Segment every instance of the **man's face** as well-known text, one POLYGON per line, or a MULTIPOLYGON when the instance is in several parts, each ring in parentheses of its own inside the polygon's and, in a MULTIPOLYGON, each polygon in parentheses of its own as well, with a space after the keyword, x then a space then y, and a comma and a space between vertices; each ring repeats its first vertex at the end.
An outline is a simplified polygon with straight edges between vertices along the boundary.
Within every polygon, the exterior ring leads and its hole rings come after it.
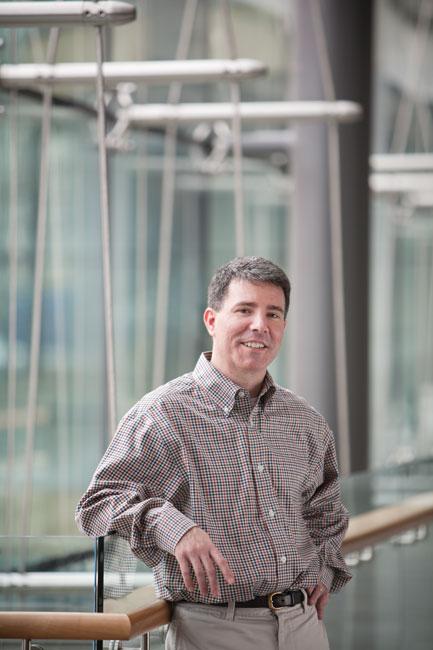
POLYGON ((284 309, 285 299, 283 290, 278 286, 268 283, 254 283, 244 280, 233 280, 229 286, 223 304, 218 312, 208 307, 204 314, 205 325, 213 340, 212 363, 227 376, 240 385, 245 385, 240 381, 244 376, 262 382, 267 367, 276 356, 280 347, 285 327, 284 309))

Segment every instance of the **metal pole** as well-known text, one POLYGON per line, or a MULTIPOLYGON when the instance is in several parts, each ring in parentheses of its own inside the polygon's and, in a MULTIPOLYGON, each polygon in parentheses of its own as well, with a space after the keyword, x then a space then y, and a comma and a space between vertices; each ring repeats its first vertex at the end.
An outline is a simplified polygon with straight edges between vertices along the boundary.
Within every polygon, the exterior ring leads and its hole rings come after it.
POLYGON ((0 2, 0 26, 11 27, 36 26, 55 26, 77 24, 103 25, 108 24, 123 24, 135 20, 135 7, 124 2, 112 1, 102 1, 98 2, 82 1, 61 2, 57 1, 49 1, 35 2, 0 2))
MULTIPOLYGON (((95 538, 95 575, 94 598, 94 606, 95 612, 103 612, 104 608, 104 574, 105 552, 105 538, 103 536, 95 538)), ((94 650, 103 650, 103 640, 95 640, 93 644, 94 646, 94 650)))
MULTIPOLYGON (((239 105, 239 114, 243 123, 255 123, 259 122, 287 124, 289 120, 300 122, 325 122, 329 121, 348 122, 353 122, 361 119, 362 111, 360 105, 349 101, 337 101, 333 102, 319 101, 307 101, 305 102, 244 102, 239 105)), ((174 106, 166 104, 134 105, 120 111, 119 114, 131 124, 154 125, 162 126, 172 123, 192 123, 221 120, 233 120, 235 109, 232 103, 213 103, 197 104, 185 103, 174 106)))
MULTIPOLYGON (((220 60, 208 60, 150 61, 104 62, 102 68, 106 87, 114 87, 121 82, 143 82, 147 84, 162 84, 176 81, 184 83, 200 83, 208 81, 229 80, 236 80, 252 78, 265 74, 267 70, 265 65, 259 61, 250 59, 220 60)), ((36 86, 43 84, 53 85, 58 84, 67 85, 90 84, 95 83, 97 75, 97 64, 92 62, 87 63, 27 64, 1 64, 0 69, 0 84, 5 87, 20 87, 29 85, 36 86)))
POLYGON ((370 167, 373 172, 408 172, 433 171, 433 155, 430 153, 400 153, 398 154, 372 154, 370 157, 370 167))
POLYGON ((116 428, 116 399, 113 314, 111 272, 109 208, 107 155, 105 138, 106 130, 104 94, 104 83, 102 70, 103 56, 103 40, 102 27, 97 26, 97 64, 98 68, 97 83, 97 102, 98 116, 97 120, 98 138, 99 163, 100 202, 103 278, 105 334, 105 348, 107 373, 108 417, 109 438, 113 438, 116 428))

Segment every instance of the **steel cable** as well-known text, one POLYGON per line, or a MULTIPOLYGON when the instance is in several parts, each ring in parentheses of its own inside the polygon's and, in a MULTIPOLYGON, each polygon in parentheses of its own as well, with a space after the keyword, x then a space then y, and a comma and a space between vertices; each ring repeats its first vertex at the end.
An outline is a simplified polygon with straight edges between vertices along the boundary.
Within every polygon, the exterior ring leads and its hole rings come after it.
MULTIPOLYGON (((5 531, 7 536, 12 533, 12 505, 14 477, 16 422, 17 368, 17 302, 18 280, 18 162, 17 158, 18 138, 17 122, 18 118, 18 100, 16 91, 12 91, 10 97, 10 133, 9 154, 10 174, 9 221, 10 225, 8 246, 9 250, 9 300, 8 323, 8 351, 7 408, 7 461, 5 477, 6 482, 4 494, 5 502, 5 531)), ((11 58, 15 62, 17 55, 17 42, 16 33, 14 30, 11 35, 11 58)))
MULTIPOLYGON (((45 259, 49 162, 49 148, 51 129, 52 101, 51 103, 52 91, 50 87, 45 87, 43 95, 41 145, 39 186, 35 256, 32 324, 30 350, 30 363, 27 408, 25 455, 25 483, 23 493, 21 520, 21 533, 23 537, 30 533, 30 520, 33 482, 34 448, 39 371, 42 305, 42 294, 45 259)), ((47 63, 53 63, 55 59, 59 40, 59 28, 51 28, 49 36, 47 54, 47 63)))
MULTIPOLYGON (((164 145, 164 162, 163 169, 159 247, 155 332, 155 339, 153 363, 153 387, 158 386, 164 382, 167 350, 167 337, 168 305, 170 282, 174 200, 175 184, 175 167, 177 126, 174 122, 167 126, 164 145)), ((186 0, 182 20, 176 55, 176 60, 188 58, 193 27, 197 8, 197 0, 186 0)), ((174 81, 170 86, 168 97, 168 104, 177 104, 180 100, 182 84, 174 81)))
MULTIPOLYGON (((240 104, 241 98, 240 89, 240 85, 238 81, 231 81, 229 85, 230 87, 230 96, 234 109, 234 113, 232 122, 233 144, 234 182, 235 216, 235 230, 236 256, 242 256, 245 254, 245 237, 244 214, 243 185, 242 144, 242 129, 240 113, 240 104)), ((228 0, 222 0, 222 7, 230 59, 236 59, 238 56, 232 17, 228 0)))

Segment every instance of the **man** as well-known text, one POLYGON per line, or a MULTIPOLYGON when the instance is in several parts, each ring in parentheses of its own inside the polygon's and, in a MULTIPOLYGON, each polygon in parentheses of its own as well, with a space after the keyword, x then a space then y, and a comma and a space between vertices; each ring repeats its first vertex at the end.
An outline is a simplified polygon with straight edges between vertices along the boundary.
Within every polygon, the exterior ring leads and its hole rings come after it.
POLYGON ((341 553, 341 543, 349 518, 341 503, 333 437, 324 419, 302 399, 274 383, 267 369, 280 348, 285 328, 291 287, 286 274, 270 261, 256 257, 244 257, 233 260, 217 270, 210 284, 204 322, 213 341, 212 352, 201 355, 194 371, 168 383, 145 396, 124 417, 77 510, 77 523, 86 534, 101 535, 114 531, 128 540, 134 553, 153 568, 157 594, 176 604, 166 643, 167 650, 251 650, 286 650, 296 648, 320 650, 329 646, 322 620, 329 593, 342 587, 350 578, 341 553))

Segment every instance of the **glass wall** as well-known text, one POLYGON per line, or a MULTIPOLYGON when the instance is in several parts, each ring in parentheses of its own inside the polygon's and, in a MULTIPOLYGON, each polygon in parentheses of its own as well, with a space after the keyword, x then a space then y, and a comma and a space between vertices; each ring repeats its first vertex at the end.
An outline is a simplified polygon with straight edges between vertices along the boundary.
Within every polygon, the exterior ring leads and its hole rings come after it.
POLYGON ((433 451, 433 159, 431 155, 433 141, 433 81, 430 63, 433 52, 432 20, 433 6, 420 0, 403 1, 377 0, 375 14, 374 121, 373 154, 372 161, 371 310, 370 365, 371 427, 371 463, 375 466, 431 455, 433 451))
MULTIPOLYGON (((0 476, 1 485, 0 516, 7 534, 74 533, 73 509, 108 441, 99 191, 94 88, 57 86, 54 91, 49 158, 48 218, 45 242, 41 332, 34 438, 29 433, 29 386, 41 143, 42 89, 13 92, 0 88, 0 212, 0 476), (17 289, 15 285, 13 249, 15 216, 17 221, 17 289)), ((235 254, 234 181, 230 124, 209 130, 197 125, 179 127, 176 150, 172 237, 164 242, 170 263, 167 319, 162 331, 166 339, 165 361, 161 364, 156 344, 162 333, 156 318, 160 288, 160 234, 166 139, 164 128, 131 129, 109 154, 109 182, 111 209, 111 251, 118 417, 154 384, 191 370, 200 351, 211 346, 201 321, 207 283, 214 268, 235 254), (218 128, 226 138, 227 154, 215 162, 218 128)), ((372 163, 371 245, 370 418, 371 464, 375 466, 433 453, 433 238, 430 160, 407 177, 408 156, 397 174, 372 163)), ((429 153, 432 145, 431 15, 428 2, 379 0, 375 4, 374 110, 372 151, 377 155, 429 153)), ((291 166, 288 148, 293 139, 288 128, 270 134, 264 127, 243 128, 243 176, 246 254, 266 255, 288 269, 291 234, 291 166)), ((293 96, 294 4, 275 0, 268 2, 235 2, 231 4, 238 56, 260 58, 270 69, 265 77, 240 82, 243 100, 281 100, 293 96)), ((149 0, 137 3, 137 21, 106 33, 106 58, 113 60, 158 60, 175 58, 185 3, 149 0)), ((196 6, 188 58, 229 57, 230 50, 220 1, 201 0, 196 6)), ((48 29, 1 29, 0 62, 42 62, 46 60, 48 29)), ((58 62, 95 61, 95 34, 93 28, 62 28, 57 55, 58 62)), ((230 90, 228 82, 185 84, 181 93, 181 101, 229 101, 230 90)), ((120 89, 136 103, 167 102, 168 85, 130 86, 120 89)), ((272 370, 276 380, 289 385, 290 359, 286 348, 272 370)), ((110 114, 115 113, 119 98, 113 90, 106 95, 110 114)))
MULTIPOLYGON (((36 245, 41 144, 42 103, 41 88, 16 92, 0 89, 0 103, 6 109, 0 117, 0 474, 1 485, 0 520, 5 534, 72 534, 76 529, 72 513, 108 441, 107 403, 98 167, 94 88, 58 86, 54 88, 49 155, 48 205, 42 294, 40 348, 35 418, 29 423, 29 383, 36 256, 41 254, 36 245), (14 289, 14 217, 17 224, 17 277, 14 289)), ((116 377, 118 417, 156 383, 155 348, 161 332, 156 323, 159 285, 160 233, 165 157, 165 129, 129 130, 120 146, 109 151, 109 179, 116 377)), ((214 268, 235 255, 233 158, 229 155, 212 167, 212 132, 200 145, 203 130, 194 125, 178 130, 175 164, 173 224, 171 241, 164 241, 170 262, 166 335, 166 360, 160 371, 162 381, 191 370, 201 350, 211 347, 200 317, 206 302, 206 287, 214 268)), ((243 160, 246 253, 268 256, 287 269, 290 232, 288 161, 284 143, 275 150, 260 146, 243 160)), ((262 3, 231 3, 238 56, 260 59, 270 67, 268 76, 241 82, 241 97, 246 100, 285 99, 290 91, 292 48, 290 12, 283 2, 262 3)), ((110 30, 106 35, 106 58, 114 60, 171 59, 175 57, 185 3, 166 1, 137 2, 137 22, 110 30)), ((210 0, 197 2, 188 58, 229 58, 229 47, 221 2, 210 0)), ((45 62, 49 29, 1 29, 0 62, 45 62)), ((60 30, 57 62, 95 61, 95 29, 70 27, 60 30)), ((229 101, 230 90, 228 82, 184 85, 181 101, 229 101)), ((123 88, 135 102, 167 102, 169 86, 154 85, 123 88)), ((275 378, 284 383, 289 373, 285 353, 273 369, 275 378)), ((106 95, 110 113, 115 113, 117 102, 114 90, 106 95)), ((108 120, 108 131, 114 127, 114 120, 108 120)), ((225 131, 231 139, 229 123, 225 131)))

